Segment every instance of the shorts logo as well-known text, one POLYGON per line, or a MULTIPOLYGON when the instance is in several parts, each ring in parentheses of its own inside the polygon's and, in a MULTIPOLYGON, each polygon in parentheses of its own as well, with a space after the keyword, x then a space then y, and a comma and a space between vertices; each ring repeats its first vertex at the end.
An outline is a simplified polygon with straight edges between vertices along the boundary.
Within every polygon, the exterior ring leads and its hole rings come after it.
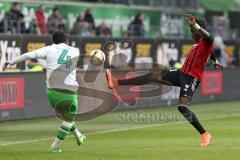
POLYGON ((197 84, 197 79, 194 79, 191 87, 192 91, 194 92, 196 88, 197 84))
POLYGON ((189 87, 190 86, 186 84, 185 87, 184 91, 186 91, 187 93, 187 91, 189 87))

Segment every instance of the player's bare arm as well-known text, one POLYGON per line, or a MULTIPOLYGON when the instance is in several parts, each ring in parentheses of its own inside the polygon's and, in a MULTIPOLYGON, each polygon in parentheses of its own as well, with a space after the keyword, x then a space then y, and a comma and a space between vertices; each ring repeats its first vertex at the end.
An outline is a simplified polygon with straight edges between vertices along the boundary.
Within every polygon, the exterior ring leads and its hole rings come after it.
POLYGON ((204 39, 208 41, 209 39, 212 43, 212 41, 213 40, 209 32, 204 29, 198 24, 197 25, 196 20, 194 16, 190 14, 186 14, 186 19, 188 23, 191 27, 192 28, 198 33, 199 33, 200 36, 204 39))

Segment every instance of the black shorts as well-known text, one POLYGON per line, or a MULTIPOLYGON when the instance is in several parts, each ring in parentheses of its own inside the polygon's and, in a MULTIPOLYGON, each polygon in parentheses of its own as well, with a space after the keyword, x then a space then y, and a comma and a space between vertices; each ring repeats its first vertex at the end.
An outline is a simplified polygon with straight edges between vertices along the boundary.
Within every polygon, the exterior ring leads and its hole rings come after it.
POLYGON ((199 80, 193 77, 182 73, 178 70, 172 70, 162 77, 162 80, 166 81, 171 84, 171 85, 180 87, 180 97, 185 97, 189 99, 191 102, 194 93, 200 82, 199 80))

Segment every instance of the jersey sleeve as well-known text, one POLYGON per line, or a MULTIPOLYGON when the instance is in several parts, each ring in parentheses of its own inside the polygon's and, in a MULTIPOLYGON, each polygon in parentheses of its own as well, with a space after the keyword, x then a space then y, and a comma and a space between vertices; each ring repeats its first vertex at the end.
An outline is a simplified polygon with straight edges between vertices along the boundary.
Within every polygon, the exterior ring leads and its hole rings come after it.
POLYGON ((47 46, 33 51, 31 52, 33 53, 35 57, 33 58, 42 59, 46 59, 46 56, 49 51, 50 53, 49 49, 50 50, 49 46, 47 46))
POLYGON ((211 34, 210 36, 204 39, 204 41, 208 44, 212 44, 214 42, 214 38, 211 34))
POLYGON ((15 58, 11 61, 10 60, 10 64, 13 64, 11 65, 18 63, 19 63, 26 60, 31 59, 36 59, 34 58, 41 59, 46 59, 46 55, 48 50, 49 50, 49 49, 48 45, 47 47, 45 47, 38 49, 34 51, 25 53, 15 58))

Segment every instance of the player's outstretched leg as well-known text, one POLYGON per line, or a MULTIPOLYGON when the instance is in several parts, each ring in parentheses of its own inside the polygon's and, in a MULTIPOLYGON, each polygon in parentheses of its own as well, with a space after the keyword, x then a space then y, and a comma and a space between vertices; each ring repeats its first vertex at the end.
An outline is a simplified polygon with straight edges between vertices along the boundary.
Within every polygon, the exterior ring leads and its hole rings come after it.
POLYGON ((86 139, 86 136, 83 134, 78 130, 76 125, 74 121, 73 124, 73 125, 70 131, 72 132, 76 139, 77 143, 79 146, 83 144, 85 139, 86 139))
POLYGON ((179 112, 190 122, 193 126, 201 135, 201 146, 203 147, 207 147, 209 144, 212 138, 211 134, 206 131, 201 124, 196 116, 187 106, 188 102, 186 103, 182 101, 181 100, 181 99, 185 99, 184 101, 186 101, 186 99, 185 97, 180 97, 180 104, 179 102, 178 108, 179 112), (181 103, 182 102, 184 103, 181 103))
POLYGON ((115 87, 119 86, 118 81, 118 79, 111 75, 111 73, 109 69, 106 69, 105 74, 106 72, 106 78, 108 83, 108 87, 111 89, 115 88, 115 87))
POLYGON ((60 127, 58 133, 57 131, 57 136, 56 136, 54 141, 51 146, 49 150, 49 152, 62 152, 61 148, 60 150, 60 145, 67 135, 71 129, 73 125, 73 123, 69 122, 63 121, 62 125, 60 127))
POLYGON ((112 76, 110 71, 108 70, 110 69, 106 69, 106 77, 108 82, 108 86, 111 90, 112 89, 118 86, 123 85, 143 85, 149 83, 150 83, 150 81, 151 73, 149 72, 146 74, 139 76, 133 77, 135 78, 124 79, 120 80, 113 76, 112 76))

